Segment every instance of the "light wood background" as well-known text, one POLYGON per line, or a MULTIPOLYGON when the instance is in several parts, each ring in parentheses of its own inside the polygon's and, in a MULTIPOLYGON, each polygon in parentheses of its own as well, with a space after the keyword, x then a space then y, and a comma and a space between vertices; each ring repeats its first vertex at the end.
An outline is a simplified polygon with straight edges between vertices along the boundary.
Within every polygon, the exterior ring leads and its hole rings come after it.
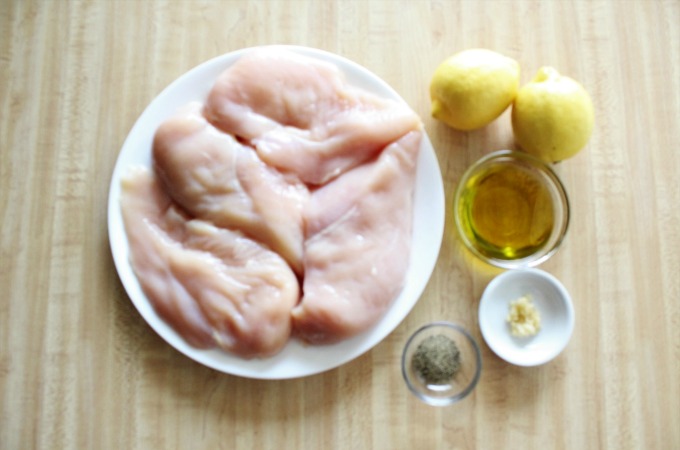
POLYGON ((550 448, 667 449, 680 447, 680 1, 663 1, 159 1, 0 1, 0 376, 0 449, 156 449, 350 449, 550 448), (449 213, 437 268, 419 303, 401 325, 371 352, 335 370, 308 378, 284 381, 256 381, 222 374, 196 364, 169 347, 146 325, 124 292, 112 264, 106 226, 106 202, 113 165, 128 131, 148 103, 176 77, 207 59, 242 47, 276 43, 307 45, 338 53, 367 67, 392 85, 422 117, 438 155, 449 207, 455 185, 465 168, 484 153, 513 146, 508 113, 483 130, 467 133, 453 131, 429 118, 428 80, 441 59, 470 46, 491 48, 519 60, 524 84, 541 65, 550 65, 580 81, 594 98, 597 126, 586 150, 556 167, 570 194, 573 218, 565 245, 543 268, 558 277, 573 295, 577 324, 570 345, 556 360, 538 368, 516 368, 501 361, 482 343, 477 322, 478 299, 490 278, 498 273, 463 253, 449 213), (457 321, 469 328, 482 344, 484 370, 476 391, 462 403, 441 410, 421 404, 405 389, 399 369, 400 352, 408 335, 423 323, 441 319, 457 321))

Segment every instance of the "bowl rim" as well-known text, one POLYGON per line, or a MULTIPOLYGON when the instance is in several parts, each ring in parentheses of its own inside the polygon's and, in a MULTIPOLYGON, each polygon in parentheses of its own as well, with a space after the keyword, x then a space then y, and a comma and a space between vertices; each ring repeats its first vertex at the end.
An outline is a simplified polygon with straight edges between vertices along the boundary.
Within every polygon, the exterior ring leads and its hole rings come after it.
POLYGON ((480 300, 478 315, 479 326, 481 334, 486 344, 498 357, 511 364, 523 367, 530 367, 542 365, 554 359, 566 348, 572 337, 575 325, 575 313, 572 298, 565 286, 553 275, 543 270, 535 268, 526 268, 522 269, 510 270, 495 277, 486 287, 480 300), (565 306, 566 310, 564 318, 566 328, 559 341, 544 358, 528 361, 510 356, 500 350, 495 339, 490 339, 490 334, 482 319, 486 310, 484 306, 491 300, 490 293, 498 289, 511 278, 522 275, 535 279, 539 278, 548 282, 559 294, 556 298, 559 303, 565 306))
POLYGON ((507 149, 503 149, 484 155, 473 163, 466 169, 458 183, 454 195, 453 208, 456 230, 465 247, 474 255, 481 260, 494 266, 505 269, 515 269, 530 268, 540 265, 554 255, 561 246, 567 234, 571 220, 571 207, 566 189, 560 178, 548 163, 526 152, 507 149), (551 234, 557 236, 550 247, 542 247, 532 254, 518 259, 512 260, 496 258, 483 254, 466 235, 458 207, 463 191, 468 180, 483 167, 496 160, 505 160, 513 162, 519 160, 530 165, 545 174, 552 184, 551 193, 556 192, 556 196, 550 195, 553 199, 557 198, 558 203, 562 205, 563 218, 561 222, 556 223, 551 234))
POLYGON ((453 404, 467 397, 475 388, 481 376, 482 362, 481 351, 479 345, 475 339, 466 328, 459 324, 454 322, 441 320, 430 322, 421 326, 409 336, 402 350, 401 363, 402 376, 409 390, 418 398, 425 403, 434 406, 445 406, 453 404), (433 397, 425 394, 414 386, 408 374, 406 357, 409 350, 417 337, 427 330, 442 327, 452 329, 461 334, 470 345, 474 351, 475 369, 475 373, 468 385, 462 390, 453 395, 442 397, 433 397))

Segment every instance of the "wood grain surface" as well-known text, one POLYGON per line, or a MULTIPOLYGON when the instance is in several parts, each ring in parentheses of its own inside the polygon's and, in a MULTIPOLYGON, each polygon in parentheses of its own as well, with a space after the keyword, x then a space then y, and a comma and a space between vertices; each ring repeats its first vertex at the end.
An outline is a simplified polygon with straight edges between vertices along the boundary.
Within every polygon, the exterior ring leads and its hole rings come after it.
POLYGON ((680 449, 680 11, 679 1, 215 1, 0 1, 0 291, 0 449, 197 449, 490 449, 509 448, 540 449, 680 449), (485 286, 498 271, 485 266, 462 251, 449 210, 439 261, 422 298, 404 322, 372 351, 337 369, 307 378, 282 381, 257 381, 223 374, 197 364, 165 344, 141 318, 124 291, 111 261, 106 222, 107 195, 113 167, 126 135, 147 104, 174 79, 207 59, 239 48, 272 43, 300 44, 334 52, 362 64, 393 86, 421 116, 438 155, 449 207, 456 184, 465 168, 486 152, 514 146, 508 112, 483 130, 465 133, 453 131, 429 117, 428 81, 438 63, 456 51, 477 46, 493 49, 519 60, 524 84, 545 64, 580 81, 591 94, 596 110, 596 129, 585 151, 556 167, 568 191, 572 208, 570 231, 559 253, 540 267, 562 280, 574 299, 577 324, 570 344, 558 358, 539 368, 517 368, 502 361, 483 343, 477 322, 478 301, 485 286), (419 326, 432 320, 453 320, 468 327, 481 344, 484 368, 480 382, 471 396, 450 408, 432 408, 421 403, 404 387, 398 363, 405 340, 419 326))

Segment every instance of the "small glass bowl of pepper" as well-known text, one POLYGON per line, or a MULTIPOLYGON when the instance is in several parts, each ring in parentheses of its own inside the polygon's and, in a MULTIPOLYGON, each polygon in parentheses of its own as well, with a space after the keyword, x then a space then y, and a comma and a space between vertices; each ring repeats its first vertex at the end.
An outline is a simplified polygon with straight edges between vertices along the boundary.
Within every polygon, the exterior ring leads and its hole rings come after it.
POLYGON ((462 400, 475 388, 481 373, 481 354, 477 343, 467 330, 455 323, 441 321, 427 324, 418 329, 407 341, 402 356, 402 373, 409 390, 425 403, 435 406, 446 406, 462 400))

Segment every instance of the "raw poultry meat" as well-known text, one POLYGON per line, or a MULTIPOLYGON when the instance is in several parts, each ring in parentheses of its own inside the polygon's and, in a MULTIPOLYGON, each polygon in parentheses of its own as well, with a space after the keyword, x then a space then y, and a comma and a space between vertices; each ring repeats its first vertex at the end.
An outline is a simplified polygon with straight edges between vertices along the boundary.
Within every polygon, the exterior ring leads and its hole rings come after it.
POLYGON ((379 319, 401 290, 408 267, 410 254, 413 194, 416 166, 422 135, 420 131, 413 131, 387 147, 377 160, 354 169, 314 192, 305 212, 306 226, 303 296, 301 303, 292 310, 295 332, 304 339, 317 345, 340 341, 364 331, 379 319))
POLYGON ((121 202, 124 222, 130 245, 130 261, 142 289, 159 315, 192 345, 201 348, 218 346, 246 358, 269 356, 278 352, 288 341, 291 329, 290 309, 299 301, 299 285, 296 277, 288 265, 280 256, 238 232, 216 227, 208 222, 189 218, 173 204, 149 169, 135 167, 122 181, 121 202))
POLYGON ((239 230, 278 253, 290 264, 297 273, 301 273, 302 247, 302 210, 309 197, 308 190, 304 184, 286 177, 260 160, 253 149, 238 142, 234 137, 219 130, 209 124, 201 113, 202 104, 194 103, 182 109, 178 114, 162 123, 155 135, 153 150, 154 165, 165 189, 173 200, 196 218, 208 220, 219 227, 239 230))
POLYGON ((153 140, 153 169, 136 169, 122 180, 121 208, 130 247, 130 262, 144 293, 160 316, 191 345, 200 348, 220 347, 244 358, 267 357, 280 351, 293 333, 311 344, 332 344, 367 330, 381 318, 402 289, 409 264, 416 164, 422 136, 419 117, 403 103, 380 98, 350 85, 336 66, 277 47, 248 52, 219 76, 204 102, 190 103, 160 125, 153 140))
POLYGON ((392 100, 381 98, 349 85, 338 68, 331 64, 275 47, 253 51, 240 58, 236 63, 219 76, 207 99, 205 113, 209 120, 221 129, 251 143, 265 162, 283 171, 295 173, 307 184, 320 185, 348 170, 373 158, 387 145, 420 125, 419 117, 407 106, 392 100))

